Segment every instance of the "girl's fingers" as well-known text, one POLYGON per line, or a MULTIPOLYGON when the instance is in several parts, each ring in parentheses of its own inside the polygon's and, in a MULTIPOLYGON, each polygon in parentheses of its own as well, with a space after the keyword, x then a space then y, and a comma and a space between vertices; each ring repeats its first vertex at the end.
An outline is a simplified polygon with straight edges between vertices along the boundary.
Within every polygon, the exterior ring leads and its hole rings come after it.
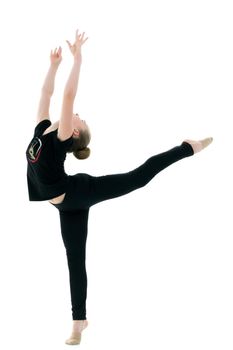
POLYGON ((80 39, 81 34, 79 34, 76 38, 75 43, 77 43, 80 39))
POLYGON ((71 43, 67 40, 66 40, 70 48, 71 47, 72 47, 71 43))
POLYGON ((76 33, 76 39, 73 45, 67 40, 66 41, 70 49, 72 49, 74 46, 74 49, 77 44, 81 44, 81 45, 86 42, 86 41, 88 38, 88 37, 84 39, 83 40, 85 33, 84 31, 82 34, 77 34, 79 33, 79 29, 77 29, 75 33, 76 33))
POLYGON ((88 37, 83 40, 85 33, 84 31, 81 35, 80 33, 77 39, 78 42, 82 44, 88 39, 88 37))

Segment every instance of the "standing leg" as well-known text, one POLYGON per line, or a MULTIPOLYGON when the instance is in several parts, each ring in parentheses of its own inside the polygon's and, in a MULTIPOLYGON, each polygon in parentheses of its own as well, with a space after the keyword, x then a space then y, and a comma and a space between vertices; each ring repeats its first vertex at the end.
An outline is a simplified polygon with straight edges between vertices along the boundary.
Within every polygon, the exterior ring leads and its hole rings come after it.
POLYGON ((59 211, 60 219, 61 231, 64 244, 66 251, 67 258, 69 271, 70 287, 72 308, 72 314, 73 320, 86 320, 86 308, 87 286, 87 277, 85 264, 86 250, 86 243, 88 227, 88 218, 89 210, 78 210, 80 211, 68 212, 59 211))

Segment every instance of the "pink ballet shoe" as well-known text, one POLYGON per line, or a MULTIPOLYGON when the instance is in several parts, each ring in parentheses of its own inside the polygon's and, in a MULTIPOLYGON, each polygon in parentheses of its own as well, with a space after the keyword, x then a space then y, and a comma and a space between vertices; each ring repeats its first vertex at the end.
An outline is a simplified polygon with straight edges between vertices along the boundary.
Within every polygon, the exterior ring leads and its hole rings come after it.
POLYGON ((88 322, 87 320, 83 320, 83 322, 81 324, 74 326, 73 331, 70 337, 70 338, 65 341, 65 344, 70 345, 77 345, 81 343, 81 332, 88 326, 88 322))
POLYGON ((189 140, 187 139, 183 141, 187 143, 188 143, 192 146, 194 153, 195 153, 199 152, 205 148, 211 143, 212 143, 213 139, 212 137, 210 137, 200 140, 197 141, 193 140, 189 140))

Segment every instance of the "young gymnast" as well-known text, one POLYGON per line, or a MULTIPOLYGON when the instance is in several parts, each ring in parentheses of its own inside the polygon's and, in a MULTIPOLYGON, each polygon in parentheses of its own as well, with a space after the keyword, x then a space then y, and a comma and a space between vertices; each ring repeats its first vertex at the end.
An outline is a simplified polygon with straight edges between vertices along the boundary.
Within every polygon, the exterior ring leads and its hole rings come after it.
POLYGON ((183 158, 191 156, 207 147, 213 141, 211 137, 196 141, 186 139, 179 145, 169 150, 151 157, 138 167, 126 173, 100 176, 93 176, 83 173, 72 175, 65 174, 64 163, 67 153, 73 153, 76 158, 85 159, 89 157, 90 151, 89 145, 91 138, 90 128, 85 121, 80 119, 79 115, 73 112, 73 107, 78 85, 80 70, 82 61, 81 48, 88 38, 83 39, 85 32, 79 35, 77 29, 73 46, 68 40, 68 46, 73 57, 73 65, 64 90, 60 120, 52 124, 49 115, 50 100, 54 90, 55 75, 62 59, 62 48, 56 49, 50 53, 50 66, 42 88, 37 118, 37 123, 31 140, 26 150, 27 166, 27 178, 29 201, 49 201, 59 212, 62 239, 65 247, 69 271, 73 326, 71 336, 66 340, 66 344, 72 345, 80 343, 82 331, 88 326, 86 315, 87 279, 85 263, 89 208, 99 202, 125 195, 146 185, 154 176, 167 167, 183 158))

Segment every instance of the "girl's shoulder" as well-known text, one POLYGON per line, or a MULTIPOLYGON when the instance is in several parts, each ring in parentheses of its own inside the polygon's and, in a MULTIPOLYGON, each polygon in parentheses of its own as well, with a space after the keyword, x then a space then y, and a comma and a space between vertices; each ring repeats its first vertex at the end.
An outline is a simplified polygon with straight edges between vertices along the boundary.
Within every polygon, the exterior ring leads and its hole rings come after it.
POLYGON ((45 130, 42 135, 45 135, 58 129, 59 123, 59 121, 56 121, 56 122, 52 124, 46 129, 45 130))

